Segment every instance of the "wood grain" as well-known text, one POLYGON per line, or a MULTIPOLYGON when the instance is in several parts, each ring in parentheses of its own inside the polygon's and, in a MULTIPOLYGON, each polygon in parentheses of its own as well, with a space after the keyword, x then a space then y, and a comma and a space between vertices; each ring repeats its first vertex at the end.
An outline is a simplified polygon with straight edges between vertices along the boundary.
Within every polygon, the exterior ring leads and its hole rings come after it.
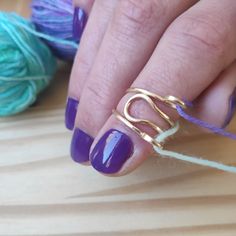
MULTIPOLYGON (((102 176, 89 167, 83 167, 72 162, 69 156, 69 146, 71 133, 64 128, 63 120, 67 86, 69 75, 70 66, 61 66, 60 70, 56 76, 53 84, 39 99, 37 103, 27 111, 19 115, 0 120, 0 236, 75 236, 79 235, 92 236, 123 236, 142 235, 153 236, 194 236, 198 235, 213 236, 236 236, 236 175, 209 169, 168 159, 156 158, 149 158, 147 162, 133 173, 127 176, 119 178, 110 178, 102 176)), ((170 144, 169 148, 203 156, 209 159, 231 164, 236 164, 235 153, 235 142, 210 134, 204 134, 186 124, 186 129, 170 144)), ((29 1, 7 1, 0 1, 1 10, 16 10, 22 14, 29 15, 26 5, 29 1)), ((236 132, 236 120, 229 129, 236 132)))

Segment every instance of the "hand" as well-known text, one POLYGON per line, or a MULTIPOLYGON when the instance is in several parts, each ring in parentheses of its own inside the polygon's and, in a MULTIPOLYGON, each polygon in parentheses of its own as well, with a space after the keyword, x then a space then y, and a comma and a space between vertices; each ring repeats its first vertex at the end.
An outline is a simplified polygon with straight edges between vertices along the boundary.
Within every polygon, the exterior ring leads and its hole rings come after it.
MULTIPOLYGON (((74 132, 71 147, 71 155, 74 160, 83 164, 90 164, 101 173, 112 175, 123 175, 133 170, 145 160, 153 152, 150 144, 144 141, 113 116, 111 111, 115 108, 122 113, 125 104, 130 95, 124 92, 131 86, 145 89, 163 96, 170 95, 196 102, 196 116, 204 120, 219 126, 226 126, 232 117, 236 101, 236 33, 235 29, 236 15, 236 1, 232 0, 199 1, 195 0, 177 0, 173 1, 161 0, 109 0, 85 1, 79 0, 75 3, 89 13, 89 17, 74 64, 70 80, 66 116, 67 127, 73 129, 75 121, 74 132)), ((141 101, 133 104, 132 111, 136 116, 152 120, 166 128, 161 118, 155 116, 145 102, 141 101)), ((174 109, 167 112, 174 119, 179 119, 174 109)), ((146 127, 139 127, 146 132, 146 127)))

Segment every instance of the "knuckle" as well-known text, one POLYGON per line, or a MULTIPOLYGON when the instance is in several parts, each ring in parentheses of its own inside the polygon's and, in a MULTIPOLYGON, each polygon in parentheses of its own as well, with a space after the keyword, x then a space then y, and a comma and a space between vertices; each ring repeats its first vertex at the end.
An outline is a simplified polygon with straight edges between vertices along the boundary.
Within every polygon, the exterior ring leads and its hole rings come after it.
POLYGON ((156 25, 157 19, 164 15, 165 7, 164 8, 165 3, 161 4, 161 0, 159 4, 157 4, 158 0, 138 0, 140 1, 134 0, 123 0, 121 1, 120 2, 119 9, 117 15, 117 17, 115 17, 116 25, 118 25, 118 30, 122 33, 128 36, 131 36, 135 33, 139 33, 139 32, 143 34, 150 32, 156 25))
MULTIPOLYGON (((90 98, 89 100, 90 108, 96 109, 97 108, 102 108, 104 112, 105 111, 108 110, 108 105, 110 100, 111 94, 109 86, 106 81, 107 80, 103 80, 103 83, 101 83, 93 81, 93 83, 88 83, 86 86, 86 91, 87 95, 86 97, 90 98)), ((101 80, 97 78, 97 81, 101 81, 101 80)))
POLYGON ((77 56, 75 60, 75 62, 73 66, 69 83, 69 92, 75 97, 80 97, 85 80, 85 77, 86 79, 88 75, 91 67, 91 62, 89 62, 86 58, 77 56))
POLYGON ((223 54, 224 45, 225 39, 226 41, 227 34, 224 27, 219 27, 220 23, 217 19, 217 17, 212 18, 206 15, 202 16, 194 17, 190 16, 186 16, 181 18, 169 29, 173 36, 174 33, 174 38, 177 38, 177 42, 182 42, 183 46, 189 48, 187 49, 192 49, 199 50, 199 52, 205 52, 215 54, 223 54))
POLYGON ((81 73, 79 74, 86 75, 87 75, 91 68, 91 60, 89 58, 82 56, 80 56, 76 58, 77 70, 81 73))
POLYGON ((178 57, 173 60, 173 58, 169 59, 168 57, 164 58, 162 64, 158 67, 154 67, 149 71, 148 78, 145 82, 145 86, 148 88, 153 88, 153 92, 157 92, 161 95, 164 96, 168 95, 172 95, 180 98, 183 97, 191 91, 193 90, 191 86, 191 83, 186 82, 186 70, 181 68, 189 68, 189 63, 185 61, 187 60, 183 60, 181 56, 176 56, 178 57), (180 71, 179 68, 180 68, 182 69, 180 71))
POLYGON ((86 92, 90 95, 88 96, 92 99, 90 99, 90 106, 93 107, 98 107, 96 106, 103 107, 105 105, 106 97, 103 92, 100 91, 102 90, 97 89, 97 88, 96 84, 91 84, 89 83, 86 87, 86 92))
MULTIPOLYGON (((87 100, 89 100, 90 108, 94 109, 99 108, 104 112, 107 113, 111 111, 111 107, 110 107, 112 103, 116 98, 116 93, 114 93, 114 82, 117 77, 116 76, 114 72, 115 72, 120 68, 119 63, 119 62, 113 53, 112 51, 111 53, 109 53, 110 57, 108 62, 102 66, 96 67, 96 69, 90 71, 90 74, 88 80, 85 85, 82 96, 86 97, 87 100)), ((119 81, 116 82, 119 88, 119 81)))
POLYGON ((103 122, 103 118, 104 116, 108 116, 112 112, 111 111, 108 106, 109 106, 109 102, 110 100, 109 96, 105 90, 106 90, 106 86, 101 86, 101 83, 98 83, 93 81, 93 83, 90 83, 86 84, 85 90, 81 97, 81 103, 79 107, 79 114, 78 123, 81 128, 89 128, 93 134, 96 134, 101 126, 103 122), (96 110, 96 116, 93 115, 96 110))

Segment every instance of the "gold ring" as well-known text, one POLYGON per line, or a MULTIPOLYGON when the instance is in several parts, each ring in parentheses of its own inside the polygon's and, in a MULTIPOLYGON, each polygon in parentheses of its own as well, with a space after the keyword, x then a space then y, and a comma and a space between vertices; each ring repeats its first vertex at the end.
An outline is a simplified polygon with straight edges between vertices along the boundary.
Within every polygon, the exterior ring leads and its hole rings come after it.
POLYGON ((130 108, 133 103, 138 100, 143 100, 147 102, 153 110, 156 113, 162 117, 168 124, 172 128, 175 124, 175 122, 171 120, 171 118, 156 105, 157 101, 162 102, 166 105, 174 109, 180 106, 185 109, 187 105, 181 100, 171 95, 163 97, 156 94, 140 88, 130 88, 125 92, 134 94, 129 98, 124 107, 123 111, 124 115, 120 114, 116 109, 112 111, 115 116, 118 119, 137 134, 143 139, 149 143, 158 147, 162 149, 163 145, 155 140, 155 137, 151 136, 145 132, 141 131, 135 124, 141 124, 146 125, 153 129, 157 134, 158 134, 164 131, 156 124, 146 119, 137 118, 133 117, 130 113, 130 108))

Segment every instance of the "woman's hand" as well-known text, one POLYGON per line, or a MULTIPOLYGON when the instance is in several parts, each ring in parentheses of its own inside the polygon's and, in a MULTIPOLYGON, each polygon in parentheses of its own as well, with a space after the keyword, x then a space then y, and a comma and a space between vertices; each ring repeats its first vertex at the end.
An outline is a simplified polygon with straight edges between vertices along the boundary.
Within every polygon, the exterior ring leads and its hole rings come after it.
MULTIPOLYGON (((196 115, 200 118, 219 126, 227 125, 232 117, 236 101, 236 32, 235 28, 236 16, 236 1, 232 0, 199 1, 195 0, 99 0, 93 1, 77 0, 76 5, 81 7, 90 14, 74 64, 70 80, 66 113, 66 126, 72 129, 75 125, 71 148, 71 155, 74 160, 83 164, 91 163, 93 167, 104 174, 121 175, 128 173, 142 163, 149 156, 152 151, 151 145, 144 141, 113 116, 111 112, 115 108, 122 113, 125 104, 130 95, 124 92, 131 86, 145 89, 163 96, 170 95, 196 102, 197 111, 196 115)), ((153 120, 165 129, 162 119, 153 114, 145 102, 140 101, 134 104, 132 110, 135 116, 153 120)), ((179 118, 174 110, 167 111, 173 119, 179 118)), ((144 125, 141 130, 147 130, 144 125)))

